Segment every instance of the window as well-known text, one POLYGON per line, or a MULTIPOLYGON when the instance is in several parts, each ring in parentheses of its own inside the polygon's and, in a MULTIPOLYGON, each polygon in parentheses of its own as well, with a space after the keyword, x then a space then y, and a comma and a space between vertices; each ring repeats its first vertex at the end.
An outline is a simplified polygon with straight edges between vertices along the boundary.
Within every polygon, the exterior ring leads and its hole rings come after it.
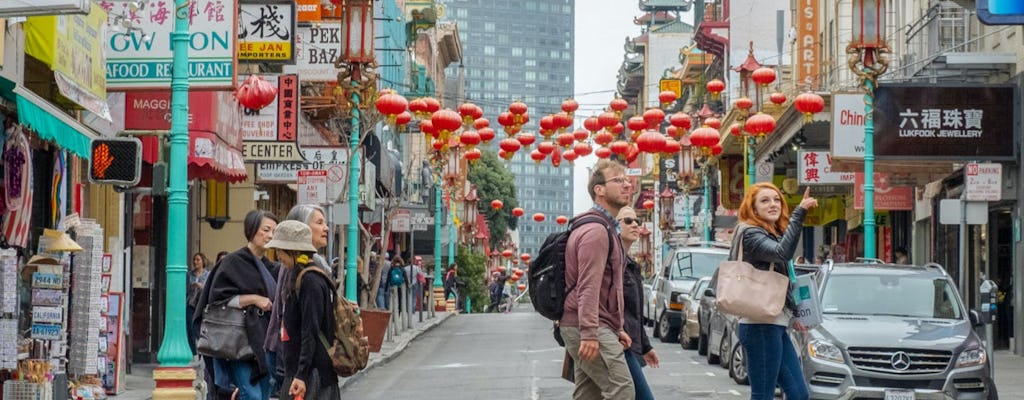
POLYGON ((466 9, 460 9, 456 10, 456 17, 460 19, 463 19, 468 18, 468 10, 466 9))
POLYGON ((495 24, 492 22, 485 22, 484 25, 484 31, 487 32, 491 32, 495 31, 495 24))
POLYGON ((507 70, 499 70, 498 72, 497 70, 497 75, 498 79, 502 79, 505 80, 509 79, 509 71, 507 70))
POLYGON ((494 46, 486 45, 488 46, 484 46, 483 50, 485 55, 495 55, 495 48, 494 46))
POLYGON ((532 59, 527 59, 529 60, 525 60, 525 65, 528 67, 537 67, 537 61, 532 59))
POLYGON ((527 57, 534 58, 537 56, 536 51, 536 49, 532 48, 526 48, 525 51, 525 56, 527 57))
POLYGON ((537 73, 533 71, 525 71, 525 76, 524 80, 529 81, 536 81, 537 77, 537 73))
POLYGON ((516 57, 521 57, 523 54, 523 49, 520 47, 512 47, 511 52, 511 56, 516 57))

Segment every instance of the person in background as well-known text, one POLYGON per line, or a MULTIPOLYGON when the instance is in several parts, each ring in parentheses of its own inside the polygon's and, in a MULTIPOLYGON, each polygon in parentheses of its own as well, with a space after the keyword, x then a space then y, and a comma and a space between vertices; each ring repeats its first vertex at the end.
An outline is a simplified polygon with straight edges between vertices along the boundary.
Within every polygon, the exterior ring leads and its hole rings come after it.
POLYGON ((405 267, 405 280, 407 288, 410 289, 410 294, 409 309, 413 311, 419 311, 421 306, 422 291, 425 280, 425 275, 422 269, 422 257, 418 256, 414 256, 412 263, 405 267))
POLYGON ((198 326, 192 323, 202 290, 209 276, 209 269, 212 268, 207 257, 202 252, 198 252, 193 255, 191 267, 188 272, 187 277, 188 286, 187 287, 186 311, 187 335, 188 342, 193 354, 196 355, 196 341, 198 337, 198 326))
POLYGON ((894 264, 910 264, 906 248, 901 246, 894 249, 894 264))
POLYGON ((281 333, 281 353, 285 376, 279 399, 306 398, 313 400, 340 400, 338 380, 325 346, 320 342, 321 337, 328 343, 334 343, 334 324, 335 284, 312 259, 317 250, 312 244, 310 227, 301 222, 287 219, 279 225, 267 247, 277 250, 276 255, 284 269, 291 270, 285 275, 298 277, 300 271, 311 268, 321 270, 307 272, 301 276, 301 282, 292 282, 290 291, 281 293, 278 303, 283 305, 281 333))
POLYGON ((497 310, 503 298, 505 284, 506 278, 501 272, 495 271, 492 275, 492 281, 488 287, 489 296, 491 303, 484 312, 493 312, 497 310))
POLYGON ((408 280, 405 278, 406 274, 404 271, 404 260, 399 256, 397 255, 392 258, 388 279, 391 280, 389 287, 397 289, 397 309, 391 311, 403 312, 409 304, 407 300, 403 297, 408 293, 408 280), (400 272, 397 274, 403 276, 401 284, 396 284, 397 282, 393 281, 392 278, 396 274, 392 271, 396 269, 400 272))
POLYGON ((215 264, 220 262, 223 258, 229 254, 229 252, 227 251, 219 251, 214 262, 215 264))
MULTIPOLYGON (((737 230, 739 246, 734 245, 729 258, 734 261, 737 256, 737 247, 742 246, 743 259, 757 269, 776 272, 788 277, 787 263, 793 258, 802 230, 802 225, 808 210, 818 206, 817 200, 811 196, 809 187, 805 190, 801 202, 793 211, 792 216, 788 215, 788 207, 781 191, 771 183, 758 183, 751 186, 745 195, 739 209, 737 230)), ((789 285, 784 311, 769 324, 745 318, 739 320, 738 335, 746 353, 752 400, 773 400, 776 386, 782 389, 788 400, 806 400, 809 395, 796 351, 786 329, 792 324, 795 330, 806 331, 804 327, 791 318, 796 307, 792 299, 793 285, 789 285)))
MULTIPOLYGON (((623 279, 624 329, 632 340, 630 347, 624 351, 626 361, 633 379, 636 400, 653 400, 654 396, 642 369, 646 364, 654 368, 659 367, 659 359, 651 344, 642 321, 643 308, 645 304, 644 298, 643 279, 639 264, 627 255, 623 279)), ((640 238, 640 222, 634 209, 629 206, 621 208, 617 216, 617 220, 621 229, 620 233, 623 249, 628 249, 640 238)))
POLYGON ((451 263, 445 276, 444 281, 445 300, 452 296, 455 301, 456 309, 461 309, 461 299, 459 295, 459 287, 465 285, 465 283, 458 275, 458 265, 455 263, 451 263))
MULTIPOLYGON (((285 217, 285 221, 296 221, 305 224, 310 230, 310 244, 316 249, 311 256, 310 263, 324 270, 329 275, 333 272, 327 260, 316 252, 327 246, 329 238, 329 230, 323 209, 314 205, 304 204, 294 206, 285 217)), ((281 367, 281 358, 279 354, 281 343, 281 316, 283 312, 283 304, 279 302, 274 305, 272 311, 264 345, 268 352, 268 359, 272 361, 271 370, 273 374, 271 393, 278 393, 284 379, 284 371, 281 367)), ((297 273, 294 269, 280 268, 277 277, 279 283, 277 297, 282 298, 292 291, 297 273)))
POLYGON ((806 258, 803 256, 797 256, 794 262, 794 263, 798 265, 802 264, 806 264, 807 262, 806 258))
POLYGON ((574 362, 574 400, 631 400, 635 398, 635 390, 623 350, 631 346, 631 339, 624 329, 622 277, 626 262, 620 238, 614 233, 618 224, 615 218, 621 208, 627 205, 632 196, 633 187, 623 165, 610 160, 600 160, 594 167, 587 185, 588 192, 594 204, 589 210, 574 217, 569 226, 583 216, 596 216, 604 220, 600 223, 588 223, 573 228, 566 245, 565 264, 566 287, 575 287, 566 295, 563 314, 559 322, 560 332, 565 344, 565 348, 574 362))
MULTIPOLYGON (((271 378, 270 361, 263 346, 270 321, 269 313, 278 294, 276 278, 279 266, 266 258, 266 244, 271 240, 278 221, 277 217, 267 211, 253 210, 244 217, 243 227, 247 245, 227 255, 216 265, 196 309, 205 309, 206 304, 225 305, 246 310, 245 333, 256 357, 249 361, 220 359, 212 359, 213 380, 218 390, 229 390, 232 385, 238 389, 238 400, 268 400, 270 396, 271 378)), ((197 313, 194 324, 201 326, 203 313, 197 313)))
POLYGON ((387 256, 382 258, 381 274, 378 289, 376 302, 377 308, 383 310, 388 309, 389 303, 390 278, 389 273, 391 269, 391 262, 387 256))

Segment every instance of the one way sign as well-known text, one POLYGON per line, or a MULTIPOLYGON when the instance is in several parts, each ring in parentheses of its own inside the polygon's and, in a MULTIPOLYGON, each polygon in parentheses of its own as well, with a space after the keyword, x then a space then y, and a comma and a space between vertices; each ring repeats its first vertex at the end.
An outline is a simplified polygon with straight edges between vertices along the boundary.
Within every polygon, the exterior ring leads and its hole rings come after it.
POLYGON ((411 216, 411 224, 416 225, 433 225, 435 222, 434 217, 422 214, 418 214, 411 216))

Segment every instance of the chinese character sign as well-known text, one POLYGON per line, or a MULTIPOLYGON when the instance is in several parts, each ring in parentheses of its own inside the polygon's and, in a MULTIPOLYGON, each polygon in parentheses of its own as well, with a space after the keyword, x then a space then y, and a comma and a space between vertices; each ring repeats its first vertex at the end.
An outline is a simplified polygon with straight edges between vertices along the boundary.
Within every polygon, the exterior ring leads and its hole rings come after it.
MULTIPOLYGON (((174 0, 148 0, 145 8, 132 8, 127 0, 101 0, 96 3, 108 12, 108 22, 113 28, 108 28, 105 43, 107 90, 150 88, 167 88, 170 84, 173 55, 171 35, 175 28, 174 0)), ((189 3, 189 34, 188 47, 190 88, 229 88, 235 85, 235 57, 237 33, 236 10, 231 0, 194 0, 189 3)))
POLYGON ((291 63, 294 59, 294 47, 296 29, 295 6, 292 1, 278 1, 269 3, 263 2, 257 4, 245 3, 239 4, 238 45, 238 59, 244 61, 276 62, 291 63))
POLYGON ((850 172, 836 172, 832 171, 832 157, 829 152, 821 151, 800 151, 798 154, 798 181, 800 185, 829 184, 852 184, 854 181, 854 173, 850 172))
POLYGON ((875 126, 874 145, 875 155, 880 159, 990 160, 1015 159, 1015 147, 1007 144, 1015 143, 1014 87, 1005 85, 962 86, 952 87, 905 85, 884 85, 876 89, 874 119, 875 126))

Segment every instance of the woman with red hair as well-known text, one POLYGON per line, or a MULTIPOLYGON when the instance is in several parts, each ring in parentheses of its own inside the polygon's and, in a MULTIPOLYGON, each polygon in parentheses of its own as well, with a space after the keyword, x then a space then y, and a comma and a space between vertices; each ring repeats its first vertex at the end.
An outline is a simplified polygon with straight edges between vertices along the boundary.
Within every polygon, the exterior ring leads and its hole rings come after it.
MULTIPOLYGON (((809 187, 804 193, 802 200, 790 216, 783 193, 771 183, 757 183, 748 189, 740 206, 736 236, 730 258, 736 260, 736 240, 742 247, 743 260, 762 270, 773 270, 788 277, 787 263, 792 259, 798 244, 807 210, 817 206, 817 200, 810 196, 809 187)), ((739 322, 738 335, 746 353, 752 400, 773 399, 776 384, 785 392, 787 400, 804 400, 809 396, 797 355, 787 333, 792 319, 794 329, 802 330, 806 329, 790 317, 796 308, 791 293, 787 293, 786 306, 783 312, 770 323, 757 322, 743 317, 739 322)), ((794 288, 790 285, 789 292, 794 288)))

